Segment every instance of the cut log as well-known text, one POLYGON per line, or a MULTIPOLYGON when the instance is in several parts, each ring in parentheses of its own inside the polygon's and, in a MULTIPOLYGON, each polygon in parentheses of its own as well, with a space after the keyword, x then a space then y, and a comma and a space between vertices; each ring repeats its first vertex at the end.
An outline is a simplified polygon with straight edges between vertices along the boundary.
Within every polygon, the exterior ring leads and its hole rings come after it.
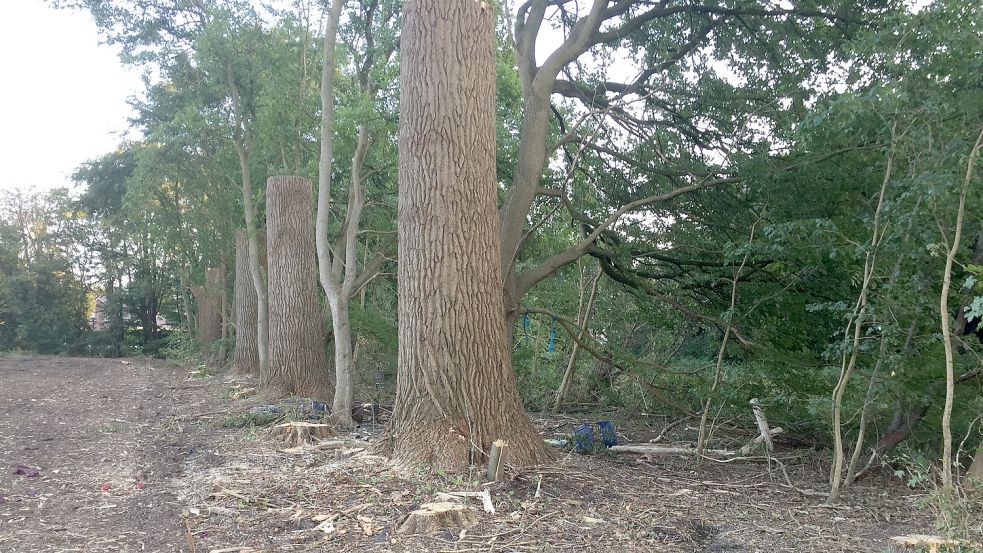
POLYGON ((473 509, 465 505, 451 502, 425 503, 418 509, 411 512, 407 518, 399 527, 397 531, 400 534, 430 534, 437 530, 445 528, 470 528, 477 524, 477 518, 473 509))
MULTIPOLYGON (((647 455, 669 455, 676 454, 693 455, 697 453, 697 449, 693 447, 675 447, 663 446, 655 444, 628 444, 624 445, 617 445, 609 448, 609 451, 617 453, 631 453, 647 455)), ((717 450, 710 449, 704 450, 703 454, 708 456, 731 457, 735 456, 737 452, 726 450, 717 450)))
MULTIPOLYGON (((740 454, 745 455, 749 453, 753 450, 756 445, 761 444, 764 440, 763 436, 759 435, 750 442, 741 448, 739 451, 740 454)), ((779 427, 774 427, 776 428, 770 429, 769 437, 773 437, 780 434, 784 432, 783 428, 779 427)))
POLYGON ((296 447, 305 444, 314 443, 328 438, 337 437, 338 433, 330 425, 305 422, 289 422, 274 426, 270 431, 271 435, 287 443, 288 447, 296 447))
POLYGON ((934 536, 917 534, 895 537, 891 538, 888 553, 913 553, 917 552, 934 553, 939 553, 951 551, 978 551, 983 545, 979 543, 972 543, 962 540, 952 540, 934 536))

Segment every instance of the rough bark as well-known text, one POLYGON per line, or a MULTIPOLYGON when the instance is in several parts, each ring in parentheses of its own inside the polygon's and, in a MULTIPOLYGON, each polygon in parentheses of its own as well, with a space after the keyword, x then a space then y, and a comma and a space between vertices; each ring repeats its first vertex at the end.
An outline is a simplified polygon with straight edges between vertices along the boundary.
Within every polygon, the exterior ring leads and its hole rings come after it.
POLYGON ((397 396, 393 417, 383 448, 391 450, 396 466, 456 471, 484 461, 494 441, 501 438, 511 443, 511 462, 520 466, 546 461, 550 455, 522 409, 511 366, 502 299, 501 237, 496 209, 495 136, 495 58, 494 9, 476 0, 415 0, 405 4, 402 34, 398 234, 399 238, 399 350, 397 396))
POLYGON ((274 396, 291 394, 321 399, 330 397, 332 388, 323 344, 324 336, 320 322, 321 312, 318 301, 313 212, 312 182, 304 177, 276 176, 267 180, 267 208, 269 304, 269 378, 266 384, 267 393, 274 396))
MULTIPOLYGON (((260 370, 257 329, 258 300, 253 282, 249 258, 249 243, 247 231, 241 228, 235 236, 236 253, 234 305, 235 317, 235 344, 232 359, 232 369, 238 373, 259 376, 260 370)), ((259 237, 261 254, 265 252, 265 238, 259 237)), ((265 267, 265 255, 261 255, 261 265, 265 267)))
POLYGON ((225 361, 221 344, 215 344, 223 338, 223 299, 225 295, 225 288, 224 271, 220 268, 207 268, 205 274, 205 292, 207 308, 207 327, 205 331, 205 343, 209 345, 210 353, 208 360, 214 365, 222 365, 225 361))
POLYGON ((215 342, 221 339, 222 331, 221 296, 223 292, 222 285, 222 271, 217 268, 210 268, 206 270, 206 281, 204 286, 194 286, 191 290, 197 302, 198 307, 197 320, 199 346, 204 361, 209 364, 220 364, 223 360, 219 359, 215 347, 215 342))

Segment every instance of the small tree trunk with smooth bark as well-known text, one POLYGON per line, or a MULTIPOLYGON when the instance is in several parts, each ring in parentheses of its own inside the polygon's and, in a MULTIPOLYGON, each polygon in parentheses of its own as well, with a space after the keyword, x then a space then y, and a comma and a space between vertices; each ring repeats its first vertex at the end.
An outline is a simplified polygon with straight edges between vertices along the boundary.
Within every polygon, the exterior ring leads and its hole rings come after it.
POLYGON ((950 494, 954 491, 954 481, 952 467, 952 443, 951 418, 953 405, 955 381, 954 374, 954 354, 951 333, 952 329, 948 307, 948 297, 951 284, 952 269, 961 241, 967 196, 973 173, 974 162, 983 144, 983 128, 980 133, 969 156, 964 180, 961 186, 954 233, 945 264, 940 302, 941 327, 945 354, 946 394, 942 421, 943 443, 942 471, 943 489, 950 494))
POLYGON ((270 316, 269 378, 266 384, 267 393, 274 396, 295 394, 300 396, 322 399, 330 397, 332 388, 323 344, 324 340, 317 289, 317 270, 315 260, 312 184, 310 180, 302 177, 278 176, 267 179, 267 215, 270 316))

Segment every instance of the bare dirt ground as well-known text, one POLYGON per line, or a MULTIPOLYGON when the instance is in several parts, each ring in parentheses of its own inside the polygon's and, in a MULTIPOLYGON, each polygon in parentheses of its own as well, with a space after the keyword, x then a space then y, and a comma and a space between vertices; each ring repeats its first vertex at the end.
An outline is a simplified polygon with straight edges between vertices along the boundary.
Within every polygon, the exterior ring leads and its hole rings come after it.
MULTIPOLYGON (((366 430, 346 438, 342 448, 305 448, 287 452, 261 428, 236 426, 257 398, 231 399, 251 383, 221 375, 195 379, 184 369, 151 359, 108 360, 4 355, 0 365, 0 553, 39 551, 168 551, 240 553, 267 551, 502 551, 749 552, 806 551, 884 551, 889 537, 931 530, 930 514, 915 508, 917 496, 896 482, 877 476, 851 489, 844 503, 833 508, 788 486, 781 473, 763 459, 721 463, 678 456, 582 455, 560 453, 556 464, 513 472, 507 482, 490 487, 495 514, 487 513, 473 500, 479 524, 465 531, 441 531, 428 535, 403 535, 395 530, 409 512, 443 492, 482 489, 479 474, 430 477, 394 472, 384 459, 369 454, 366 430)), ((821 490, 825 479, 812 451, 784 448, 778 453, 798 489, 821 490)), ((568 429, 575 419, 537 421, 547 434, 568 429)), ((641 443, 650 437, 640 430, 621 436, 641 443)))

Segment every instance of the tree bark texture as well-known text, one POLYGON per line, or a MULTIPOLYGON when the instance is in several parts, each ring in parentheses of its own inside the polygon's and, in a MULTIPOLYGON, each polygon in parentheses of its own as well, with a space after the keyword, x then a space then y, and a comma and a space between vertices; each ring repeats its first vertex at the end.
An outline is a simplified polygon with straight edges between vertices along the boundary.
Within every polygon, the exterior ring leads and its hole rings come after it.
POLYGON ((399 183, 399 364, 396 405, 384 448, 391 449, 396 466, 454 471, 485 461, 493 441, 504 438, 512 447, 511 462, 519 466, 547 461, 549 454, 521 407, 510 361, 502 299, 501 242, 496 204, 495 141, 495 61, 494 8, 474 0, 411 0, 405 4, 402 35, 399 183))
POLYGON ((198 304, 198 336, 201 353, 204 361, 209 364, 219 364, 224 361, 218 358, 215 342, 222 338, 222 316, 221 312, 223 288, 223 275, 221 269, 215 268, 209 268, 205 270, 206 285, 192 287, 192 292, 198 304))
POLYGON ((308 178, 289 176, 274 176, 267 180, 267 225, 269 301, 269 377, 266 388, 270 395, 294 395, 322 399, 330 398, 332 387, 324 347, 324 339, 317 290, 317 274, 314 231, 312 185, 308 178))
MULTIPOLYGON (((248 246, 248 235, 246 229, 240 229, 235 236, 236 255, 235 260, 234 306, 235 314, 235 343, 232 359, 232 369, 237 373, 259 376, 260 368, 257 327, 258 300, 250 266, 248 246)), ((265 267, 265 237, 259 237, 261 265, 265 267)))

